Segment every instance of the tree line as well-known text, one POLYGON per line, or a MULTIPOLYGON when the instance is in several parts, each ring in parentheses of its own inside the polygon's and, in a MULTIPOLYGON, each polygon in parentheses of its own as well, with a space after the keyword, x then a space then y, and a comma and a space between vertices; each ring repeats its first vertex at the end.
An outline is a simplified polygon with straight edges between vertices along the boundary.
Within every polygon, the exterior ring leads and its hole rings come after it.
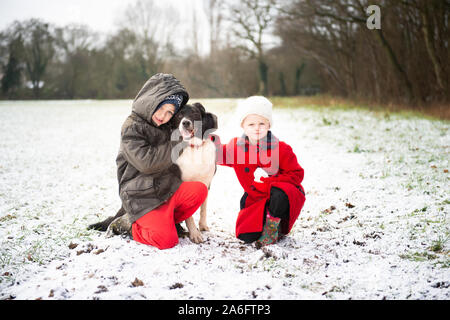
POLYGON ((1 86, 0 99, 132 99, 147 78, 158 72, 172 73, 181 80, 193 97, 241 97, 255 94, 291 96, 325 93, 380 103, 402 102, 412 104, 449 103, 449 32, 450 0, 444 0, 247 0, 203 0, 204 24, 196 10, 182 13, 153 0, 137 0, 126 8, 120 18, 119 28, 111 34, 101 34, 83 25, 57 26, 38 19, 16 21, 0 32, 0 70, 1 86), (380 10, 380 28, 369 28, 367 22, 370 15, 366 9, 375 4, 380 10), (202 38, 207 32, 208 45, 206 53, 200 50, 202 38))

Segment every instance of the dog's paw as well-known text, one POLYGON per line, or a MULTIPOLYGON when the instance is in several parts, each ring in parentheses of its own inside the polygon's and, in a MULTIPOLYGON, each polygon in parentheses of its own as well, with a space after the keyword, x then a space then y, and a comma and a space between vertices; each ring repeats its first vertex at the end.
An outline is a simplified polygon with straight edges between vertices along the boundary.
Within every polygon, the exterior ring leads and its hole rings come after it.
POLYGON ((203 243, 203 238, 199 230, 194 230, 196 231, 189 232, 189 238, 192 242, 197 244, 202 243, 203 243))
POLYGON ((207 224, 199 223, 199 230, 202 231, 210 231, 210 229, 207 224))

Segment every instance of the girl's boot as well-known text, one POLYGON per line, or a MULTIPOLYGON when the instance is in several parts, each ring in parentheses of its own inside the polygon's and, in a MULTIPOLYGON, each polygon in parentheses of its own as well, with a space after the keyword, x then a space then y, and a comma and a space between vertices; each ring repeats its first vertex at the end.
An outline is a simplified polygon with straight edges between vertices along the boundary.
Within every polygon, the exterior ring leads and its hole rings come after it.
POLYGON ((279 227, 281 219, 282 218, 278 218, 271 216, 269 210, 267 210, 266 213, 266 220, 262 233, 260 237, 256 242, 255 244, 257 248, 275 243, 278 239, 279 233, 279 227))

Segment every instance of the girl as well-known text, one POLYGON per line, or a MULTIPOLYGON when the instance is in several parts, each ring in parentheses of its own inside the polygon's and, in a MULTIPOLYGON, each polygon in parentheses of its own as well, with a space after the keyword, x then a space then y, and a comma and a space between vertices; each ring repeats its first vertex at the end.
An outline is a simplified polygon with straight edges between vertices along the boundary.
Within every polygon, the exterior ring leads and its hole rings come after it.
POLYGON ((288 144, 277 139, 269 129, 272 127, 272 103, 266 98, 259 96, 252 96, 238 104, 237 111, 239 118, 239 123, 244 132, 243 136, 239 138, 234 138, 226 145, 220 145, 220 139, 216 136, 215 142, 218 149, 218 164, 228 166, 234 169, 238 179, 244 190, 240 203, 240 210, 236 223, 236 237, 248 243, 256 241, 258 247, 275 243, 281 236, 289 233, 300 213, 305 201, 305 193, 301 185, 304 175, 304 171, 297 161, 296 155, 288 144), (256 177, 256 171, 262 169, 266 173, 264 177, 256 177))

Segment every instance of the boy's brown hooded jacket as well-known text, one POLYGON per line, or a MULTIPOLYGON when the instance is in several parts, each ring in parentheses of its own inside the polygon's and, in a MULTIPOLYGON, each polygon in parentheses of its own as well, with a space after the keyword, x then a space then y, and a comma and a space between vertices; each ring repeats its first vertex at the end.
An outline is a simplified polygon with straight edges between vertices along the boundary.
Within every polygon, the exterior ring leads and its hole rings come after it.
POLYGON ((151 118, 157 107, 166 97, 175 94, 180 94, 184 97, 181 107, 185 105, 189 98, 187 91, 174 76, 160 73, 155 75, 148 80, 137 95, 132 105, 132 113, 126 120, 122 126, 120 148, 116 161, 119 186, 119 194, 125 211, 130 215, 133 222, 160 205, 172 196, 181 183, 178 167, 172 162, 171 155, 172 148, 170 143, 171 127, 171 122, 158 127, 153 124, 151 118))

